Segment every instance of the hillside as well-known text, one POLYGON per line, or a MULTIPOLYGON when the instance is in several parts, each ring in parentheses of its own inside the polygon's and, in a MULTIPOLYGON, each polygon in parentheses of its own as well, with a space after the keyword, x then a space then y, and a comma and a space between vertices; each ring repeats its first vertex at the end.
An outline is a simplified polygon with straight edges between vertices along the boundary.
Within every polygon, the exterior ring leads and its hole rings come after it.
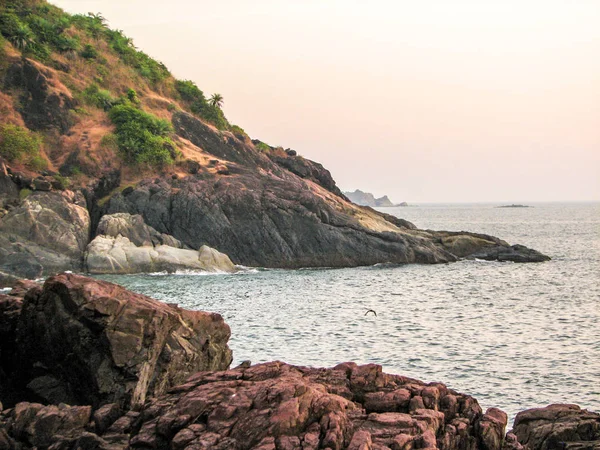
POLYGON ((492 237, 472 234, 421 231, 408 222, 348 202, 324 167, 293 152, 250 139, 243 129, 228 122, 221 108, 222 99, 217 93, 209 98, 191 81, 175 79, 165 66, 138 50, 122 32, 108 29, 101 14, 70 15, 42 0, 11 0, 0 5, 0 272, 31 278, 48 275, 63 270, 94 271, 89 258, 91 241, 97 237, 100 219, 120 212, 128 228, 108 237, 103 248, 111 255, 107 264, 117 272, 125 257, 146 246, 182 257, 182 251, 197 250, 206 245, 228 255, 235 264, 272 267, 341 266, 368 265, 383 262, 406 263, 441 263, 478 253, 478 257, 529 261, 546 259, 542 255, 518 248, 492 237), (140 223, 151 240, 136 241, 140 223))

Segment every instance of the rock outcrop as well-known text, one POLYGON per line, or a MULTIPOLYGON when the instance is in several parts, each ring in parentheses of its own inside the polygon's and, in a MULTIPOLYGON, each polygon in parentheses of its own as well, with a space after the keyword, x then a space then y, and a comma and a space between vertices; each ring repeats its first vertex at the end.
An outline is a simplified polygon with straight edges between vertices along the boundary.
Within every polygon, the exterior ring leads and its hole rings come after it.
POLYGON ((27 196, 19 205, 12 208, 0 219, 0 271, 31 279, 52 275, 63 270, 81 270, 84 252, 90 236, 90 219, 83 194, 70 191, 56 192, 42 192, 36 191, 27 196))
POLYGON ((551 258, 533 249, 520 245, 507 246, 501 245, 483 248, 467 255, 469 259, 477 259, 503 262, 507 261, 520 263, 533 262, 540 262, 549 261, 551 258))
POLYGON ((344 194, 349 200, 358 205, 364 206, 375 207, 390 207, 395 206, 388 197, 387 195, 379 198, 375 198, 373 194, 361 191, 357 189, 353 192, 344 192, 344 194))
POLYGON ((59 448, 81 448, 81 442, 93 442, 97 448, 115 449, 134 448, 158 449, 267 450, 366 449, 389 450, 426 448, 452 450, 501 450, 507 415, 493 408, 484 414, 474 398, 456 392, 439 383, 426 384, 410 378, 384 374, 378 365, 358 366, 352 363, 341 364, 331 369, 320 369, 292 366, 279 361, 220 372, 200 372, 190 377, 185 383, 170 389, 168 393, 149 401, 139 410, 126 412, 113 405, 107 405, 92 414, 93 421, 84 428, 81 423, 90 413, 80 408, 54 407, 23 403, 0 417, 8 432, 4 438, 6 442, 23 442, 30 445, 39 442, 59 448), (32 433, 28 430, 43 430, 42 417, 63 415, 74 431, 53 429, 54 437, 48 440, 48 433, 32 433))
MULTIPOLYGON (((43 286, 28 290, 18 312, 15 305, 2 309, 0 300, 0 312, 8 326, 0 327, 2 333, 12 332, 14 344, 8 361, 2 358, 4 374, 15 383, 17 390, 46 403, 99 406, 108 403, 116 403, 124 407, 134 407, 142 405, 148 397, 160 395, 198 370, 223 370, 229 366, 232 356, 227 344, 231 332, 220 315, 195 311, 188 311, 128 291, 114 284, 71 274, 63 274, 48 279, 43 286), (14 314, 19 314, 15 331, 14 314)), ((3 353, 7 340, 2 340, 1 346, 3 353)))
POLYGON ((76 102, 67 88, 60 82, 51 69, 31 59, 23 59, 9 67, 6 77, 6 87, 11 88, 18 88, 22 89, 20 113, 28 127, 34 130, 43 130, 56 129, 64 134, 73 124, 69 110, 76 106, 76 102))
POLYGON ((198 250, 184 249, 181 242, 169 235, 157 232, 154 228, 147 226, 141 216, 121 213, 103 216, 97 228, 97 235, 88 246, 85 255, 85 268, 90 273, 110 273, 123 274, 186 270, 233 272, 236 268, 227 255, 221 253, 205 245, 198 250))
POLYGON ((560 449, 585 450, 600 450, 600 414, 581 409, 578 405, 556 404, 546 407, 526 410, 517 414, 513 429, 508 435, 506 450, 556 450, 560 449))

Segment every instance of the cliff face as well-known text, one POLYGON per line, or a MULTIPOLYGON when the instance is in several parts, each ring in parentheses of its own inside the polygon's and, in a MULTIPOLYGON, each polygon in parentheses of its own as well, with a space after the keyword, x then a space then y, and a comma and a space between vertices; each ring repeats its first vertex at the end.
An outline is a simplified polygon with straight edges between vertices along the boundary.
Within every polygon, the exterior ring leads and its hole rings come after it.
MULTIPOLYGON (((351 266, 381 263, 446 263, 476 252, 492 258, 509 244, 462 234, 467 246, 448 245, 445 235, 419 230, 410 223, 349 202, 324 166, 299 156, 296 151, 272 147, 249 138, 240 128, 229 124, 218 106, 210 105, 194 83, 175 80, 166 68, 129 45, 121 33, 107 29, 98 16, 70 16, 42 1, 35 0, 26 9, 19 1, 0 7, 0 30, 6 39, 0 38, 0 108, 3 112, 0 129, 0 274, 32 278, 51 275, 61 270, 84 270, 96 264, 99 271, 138 272, 158 267, 173 270, 183 267, 198 269, 204 263, 190 253, 209 245, 211 254, 226 253, 235 264, 275 267, 351 266), (104 214, 126 213, 137 217, 137 227, 150 227, 162 242, 125 243, 120 236, 104 236, 97 227, 104 214), (37 34, 37 42, 23 47, 15 37, 12 25, 30 26, 35 34, 41 18, 53 25, 54 33, 37 34), (136 255, 134 265, 122 264, 126 254, 136 255), (75 47, 64 50, 67 40, 75 47), (179 262, 171 264, 173 254, 179 262), (112 256, 102 259, 101 252, 112 256)), ((532 260, 525 251, 514 260, 532 260)))

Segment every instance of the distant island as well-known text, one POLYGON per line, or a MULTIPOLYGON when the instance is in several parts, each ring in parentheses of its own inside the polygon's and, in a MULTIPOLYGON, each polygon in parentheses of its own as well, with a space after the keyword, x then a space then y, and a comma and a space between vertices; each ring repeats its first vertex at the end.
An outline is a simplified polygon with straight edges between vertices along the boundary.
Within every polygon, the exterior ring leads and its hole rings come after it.
POLYGON ((497 206, 497 208, 532 208, 532 206, 519 204, 510 204, 512 205, 507 205, 497 206))
POLYGON ((395 204, 391 202, 387 195, 379 198, 375 198, 373 194, 361 191, 357 189, 353 192, 344 192, 344 195, 354 203, 362 206, 379 207, 407 206, 409 205, 405 202, 399 204, 395 204))

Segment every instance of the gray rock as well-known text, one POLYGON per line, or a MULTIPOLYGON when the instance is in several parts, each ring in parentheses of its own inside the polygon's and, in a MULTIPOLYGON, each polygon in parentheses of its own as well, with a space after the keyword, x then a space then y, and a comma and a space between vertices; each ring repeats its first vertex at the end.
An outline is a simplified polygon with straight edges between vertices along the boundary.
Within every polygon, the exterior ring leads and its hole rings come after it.
POLYGON ((84 251, 89 240, 90 228, 90 219, 83 196, 70 190, 61 192, 34 192, 0 219, 0 271, 31 279, 66 270, 81 270, 84 251))
POLYGON ((542 262, 549 261, 551 258, 535 250, 522 245, 504 246, 499 245, 491 247, 487 247, 473 253, 468 256, 468 259, 478 259, 494 261, 495 260, 503 262, 517 262, 521 263, 526 262, 542 262))
POLYGON ((102 273, 128 274, 137 273, 160 272, 164 271, 173 272, 180 270, 188 270, 232 272, 236 270, 228 256, 206 246, 202 246, 199 251, 177 248, 166 245, 159 245, 155 247, 151 245, 137 246, 126 237, 112 237, 101 235, 95 238, 88 246, 85 258, 85 265, 88 272, 97 274, 102 273))

